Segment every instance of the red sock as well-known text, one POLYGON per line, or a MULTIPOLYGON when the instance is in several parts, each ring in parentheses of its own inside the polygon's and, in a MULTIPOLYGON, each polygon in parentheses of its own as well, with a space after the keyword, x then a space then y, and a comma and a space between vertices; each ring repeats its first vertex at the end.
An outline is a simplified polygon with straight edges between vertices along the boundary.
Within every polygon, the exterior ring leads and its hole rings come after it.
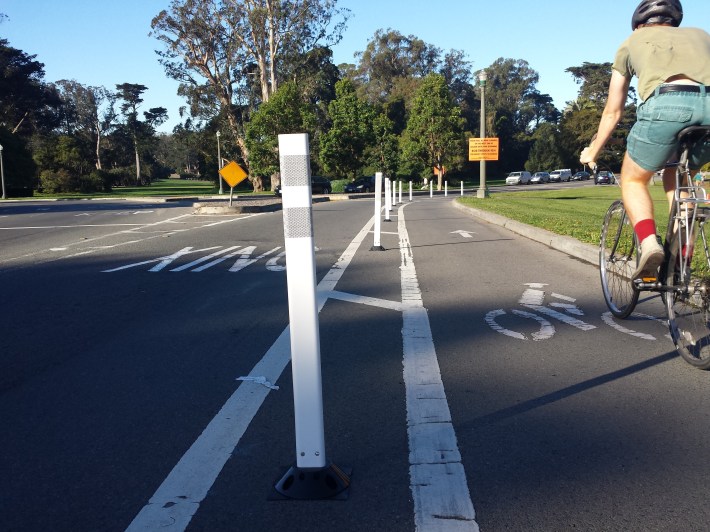
POLYGON ((640 221, 634 225, 634 230, 639 242, 641 242, 647 237, 656 234, 656 230, 655 223, 654 219, 645 219, 640 221))

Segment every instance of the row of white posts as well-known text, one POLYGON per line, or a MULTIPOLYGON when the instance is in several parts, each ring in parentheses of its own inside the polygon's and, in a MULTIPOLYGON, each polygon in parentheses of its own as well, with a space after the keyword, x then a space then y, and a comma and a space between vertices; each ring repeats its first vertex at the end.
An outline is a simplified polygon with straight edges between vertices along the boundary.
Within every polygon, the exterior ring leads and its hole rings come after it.
MULTIPOLYGON (((350 481, 350 470, 335 465, 326 459, 324 429, 316 273, 315 264, 309 143, 307 134, 279 135, 279 145, 285 249, 287 261, 287 284, 296 445, 296 462, 275 485, 274 497, 305 500, 347 498, 350 481)), ((373 250, 384 250, 380 243, 383 175, 377 172, 376 177, 374 240, 373 250)), ((397 184, 385 178, 385 221, 390 221, 390 211, 397 202, 397 184)), ((399 203, 402 203, 402 181, 398 188, 399 203)), ((412 182, 409 186, 409 200, 412 201, 412 182)), ((434 186, 430 184, 430 196, 434 186)), ((444 192, 448 195, 448 184, 444 192)))

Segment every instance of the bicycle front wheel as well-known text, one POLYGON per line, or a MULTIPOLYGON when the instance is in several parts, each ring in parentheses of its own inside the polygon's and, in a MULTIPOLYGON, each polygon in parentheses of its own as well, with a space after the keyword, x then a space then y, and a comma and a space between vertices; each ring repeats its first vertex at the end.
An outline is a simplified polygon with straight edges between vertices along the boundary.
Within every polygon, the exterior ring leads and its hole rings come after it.
POLYGON ((676 231, 672 239, 670 247, 669 260, 666 266, 666 284, 673 289, 665 295, 670 332, 677 351, 685 361, 697 368, 705 370, 710 369, 710 255, 708 251, 708 230, 704 221, 696 222, 694 243, 694 247, 688 247, 682 240, 682 231, 676 231))
POLYGON ((636 247, 634 233, 622 202, 617 199, 608 209, 603 224, 600 243, 599 262, 602 290, 606 304, 614 316, 621 318, 626 318, 632 313, 639 299, 639 291, 635 289, 631 276, 637 264, 636 247))

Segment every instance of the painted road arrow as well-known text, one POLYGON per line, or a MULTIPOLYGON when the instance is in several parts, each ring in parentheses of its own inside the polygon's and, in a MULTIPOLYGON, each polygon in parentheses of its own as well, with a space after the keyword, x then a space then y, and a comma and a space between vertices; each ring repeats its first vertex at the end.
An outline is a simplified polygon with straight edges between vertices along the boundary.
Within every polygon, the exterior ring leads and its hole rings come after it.
POLYGON ((472 235, 477 233, 470 231, 459 230, 455 231, 452 231, 451 234, 460 234, 462 237, 467 238, 472 238, 472 235))

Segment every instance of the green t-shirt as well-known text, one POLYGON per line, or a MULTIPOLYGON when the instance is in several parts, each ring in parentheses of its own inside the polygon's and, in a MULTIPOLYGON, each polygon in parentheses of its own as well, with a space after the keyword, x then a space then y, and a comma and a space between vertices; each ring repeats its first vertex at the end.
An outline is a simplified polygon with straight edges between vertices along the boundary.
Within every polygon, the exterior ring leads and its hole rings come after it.
POLYGON ((710 35, 702 29, 694 28, 679 28, 668 26, 650 26, 636 29, 620 47, 615 57, 613 68, 627 78, 638 77, 637 89, 642 102, 651 96, 655 88, 673 76, 682 76, 705 85, 710 85, 710 35))

